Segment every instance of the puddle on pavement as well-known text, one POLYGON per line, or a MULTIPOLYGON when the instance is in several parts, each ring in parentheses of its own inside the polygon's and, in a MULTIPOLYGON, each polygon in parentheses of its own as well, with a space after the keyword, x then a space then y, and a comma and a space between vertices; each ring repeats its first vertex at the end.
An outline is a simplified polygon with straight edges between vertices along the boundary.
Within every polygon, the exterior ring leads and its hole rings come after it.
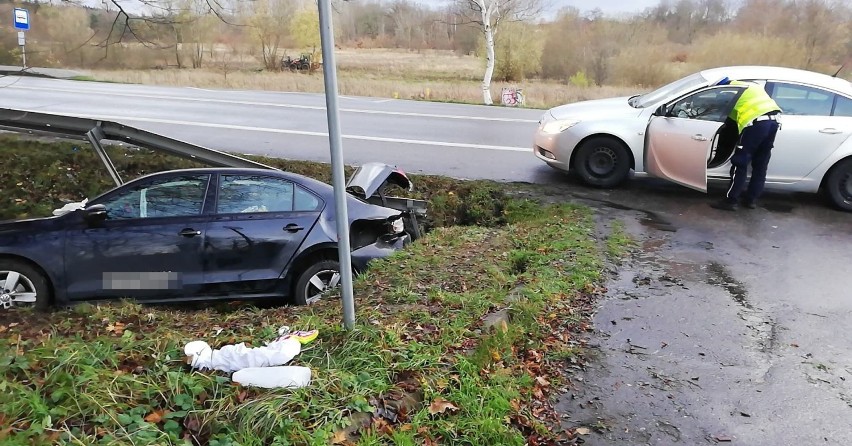
POLYGON ((716 262, 711 262, 707 268, 708 275, 707 282, 708 284, 721 287, 727 291, 737 303, 749 309, 753 309, 747 300, 747 291, 744 285, 732 277, 725 266, 716 262))
POLYGON ((652 252, 657 251, 667 242, 663 239, 649 239, 643 242, 642 247, 643 252, 652 252))
POLYGON ((744 308, 737 314, 745 323, 747 327, 753 330, 758 348, 761 352, 768 353, 775 347, 777 336, 777 324, 767 315, 758 309, 754 308, 747 299, 747 290, 744 284, 734 278, 725 266, 717 262, 711 262, 707 267, 707 284, 719 286, 726 290, 735 301, 744 308))
POLYGON ((651 212, 646 212, 647 217, 640 219, 640 223, 644 226, 663 231, 670 232, 676 232, 677 230, 671 223, 662 218, 656 214, 651 212))

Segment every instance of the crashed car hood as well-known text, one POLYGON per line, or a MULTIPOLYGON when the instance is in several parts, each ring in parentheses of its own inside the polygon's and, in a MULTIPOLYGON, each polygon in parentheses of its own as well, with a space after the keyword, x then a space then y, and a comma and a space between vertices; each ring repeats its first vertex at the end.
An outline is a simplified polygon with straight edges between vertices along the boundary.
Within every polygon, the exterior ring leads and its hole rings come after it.
POLYGON ((629 97, 621 97, 577 102, 556 107, 549 110, 552 117, 556 119, 573 119, 586 120, 600 118, 607 118, 637 116, 641 113, 642 109, 638 109, 629 105, 628 101, 629 97))
POLYGON ((413 184, 404 171, 395 166, 377 162, 361 164, 346 184, 346 191, 361 198, 367 198, 373 196, 385 183, 397 185, 407 190, 412 191, 413 184))

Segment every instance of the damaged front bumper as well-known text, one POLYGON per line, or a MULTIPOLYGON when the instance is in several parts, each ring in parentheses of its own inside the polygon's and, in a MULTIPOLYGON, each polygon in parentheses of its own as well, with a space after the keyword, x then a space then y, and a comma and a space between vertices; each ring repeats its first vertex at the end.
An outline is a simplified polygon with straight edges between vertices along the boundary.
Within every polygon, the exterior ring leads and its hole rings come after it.
POLYGON ((386 257, 403 248, 412 242, 408 234, 400 234, 400 235, 380 237, 376 242, 357 249, 351 252, 352 267, 359 273, 366 270, 369 262, 375 259, 386 257))

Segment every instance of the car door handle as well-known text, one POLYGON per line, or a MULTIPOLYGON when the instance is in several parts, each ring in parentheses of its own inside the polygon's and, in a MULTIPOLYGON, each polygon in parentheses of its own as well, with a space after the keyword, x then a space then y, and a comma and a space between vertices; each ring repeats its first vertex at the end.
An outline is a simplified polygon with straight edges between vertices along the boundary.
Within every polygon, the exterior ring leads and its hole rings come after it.
POLYGON ((839 134, 843 132, 834 128, 825 128, 818 131, 821 133, 830 134, 839 134))
POLYGON ((287 225, 283 228, 285 231, 292 232, 294 233, 304 229, 303 227, 293 223, 287 225))
POLYGON ((693 135, 692 138, 693 139, 697 141, 707 141, 707 138, 700 134, 695 134, 697 135, 693 135))
POLYGON ((201 235, 201 231, 190 228, 186 228, 179 232, 179 235, 186 237, 193 237, 197 235, 201 235))

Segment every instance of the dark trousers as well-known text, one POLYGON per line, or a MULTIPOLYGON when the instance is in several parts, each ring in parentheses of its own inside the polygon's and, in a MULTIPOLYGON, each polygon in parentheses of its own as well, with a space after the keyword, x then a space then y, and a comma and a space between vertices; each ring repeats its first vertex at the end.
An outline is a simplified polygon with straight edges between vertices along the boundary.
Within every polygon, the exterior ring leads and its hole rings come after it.
POLYGON ((743 130, 740 140, 741 145, 731 159, 731 181, 725 198, 732 203, 737 203, 745 187, 749 163, 752 169, 751 177, 745 197, 746 200, 754 201, 760 196, 763 190, 768 166, 778 127, 778 122, 773 120, 763 120, 754 122, 743 130))

